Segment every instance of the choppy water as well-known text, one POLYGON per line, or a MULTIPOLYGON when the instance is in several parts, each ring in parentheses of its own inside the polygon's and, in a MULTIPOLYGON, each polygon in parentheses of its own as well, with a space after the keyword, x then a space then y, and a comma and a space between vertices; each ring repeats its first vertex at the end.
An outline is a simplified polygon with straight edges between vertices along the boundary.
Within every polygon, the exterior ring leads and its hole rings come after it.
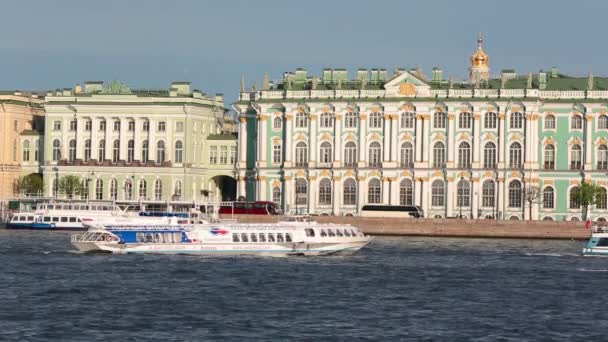
POLYGON ((377 238, 370 247, 354 257, 291 258, 207 258, 182 256, 126 255, 85 255, 71 252, 68 232, 9 231, 0 228, 0 341, 185 341, 230 340, 354 340, 473 341, 606 340, 608 328, 608 258, 584 258, 579 256, 582 241, 507 240, 424 238, 377 238))

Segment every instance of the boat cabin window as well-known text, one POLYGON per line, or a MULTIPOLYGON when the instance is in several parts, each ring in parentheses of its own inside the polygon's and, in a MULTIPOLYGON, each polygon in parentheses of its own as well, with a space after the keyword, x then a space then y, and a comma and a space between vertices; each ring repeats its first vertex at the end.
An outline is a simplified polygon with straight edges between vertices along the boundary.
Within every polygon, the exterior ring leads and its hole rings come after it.
POLYGON ((248 237, 247 233, 241 233, 241 238, 242 242, 246 242, 250 241, 248 239, 248 237))
POLYGON ((262 242, 266 242, 266 235, 263 233, 259 233, 259 241, 262 242))
POLYGON ((608 245, 608 238, 600 238, 596 246, 597 247, 607 247, 608 245))
POLYGON ((320 236, 322 237, 326 237, 327 235, 326 231, 323 229, 321 229, 321 231, 320 236))
POLYGON ((232 241, 235 242, 240 242, 239 236, 238 233, 233 233, 232 236, 232 241))
POLYGON ((154 241, 153 234, 151 233, 145 233, 145 241, 146 243, 150 243, 154 241))
POLYGON ((69 222, 77 222, 77 218, 75 217, 69 217, 69 222))
POLYGON ((293 240, 292 241, 292 237, 291 233, 287 233, 285 234, 286 242, 292 242, 293 240))
POLYGON ((357 235, 357 233, 353 230, 351 228, 351 233, 353 237, 356 237, 357 235))
POLYGON ((256 233, 252 233, 250 234, 251 242, 257 242, 257 235, 256 233))
POLYGON ((52 217, 52 221, 55 222, 59 222, 59 217, 52 217))
POLYGON ((281 233, 277 233, 277 242, 284 242, 283 234, 281 233))
POLYGON ((51 218, 47 216, 44 216, 43 219, 44 222, 50 222, 51 220, 51 218))
POLYGON ((274 233, 268 233, 268 242, 275 242, 275 238, 274 233))
POLYGON ((342 230, 338 229, 336 231, 337 236, 342 237, 343 235, 342 230))
POLYGON ((32 216, 28 216, 27 219, 29 221, 33 221, 34 219, 34 217, 32 216))
POLYGON ((60 220, 61 218, 61 222, 68 222, 68 217, 61 217, 60 220))
POLYGON ((345 236, 350 237, 351 235, 349 230, 347 229, 345 229, 344 234, 345 236))
POLYGON ((315 235, 315 234, 314 230, 310 228, 306 228, 305 231, 307 237, 314 237, 315 235))
POLYGON ((154 236, 154 242, 158 243, 161 242, 162 242, 161 235, 160 233, 156 233, 154 236))
POLYGON ((182 240, 182 233, 180 232, 174 232, 173 235, 173 241, 177 243, 181 242, 182 240))
POLYGON ((328 235, 331 237, 335 237, 335 233, 334 233, 333 229, 328 229, 328 235))
POLYGON ((136 233, 136 240, 138 243, 142 243, 146 241, 145 240, 144 233, 136 233))

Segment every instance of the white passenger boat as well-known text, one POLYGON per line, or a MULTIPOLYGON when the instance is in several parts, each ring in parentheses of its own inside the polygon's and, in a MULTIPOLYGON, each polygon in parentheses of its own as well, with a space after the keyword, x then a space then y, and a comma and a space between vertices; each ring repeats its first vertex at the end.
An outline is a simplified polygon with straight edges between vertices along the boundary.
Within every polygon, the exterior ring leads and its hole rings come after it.
POLYGON ((216 255, 228 256, 241 255, 279 256, 298 255, 315 255, 352 254, 365 246, 372 240, 355 227, 350 225, 320 224, 310 221, 294 220, 276 223, 260 224, 225 223, 213 223, 189 225, 132 225, 93 227, 85 233, 72 235, 71 242, 78 250, 85 252, 104 252, 125 254, 132 253, 216 255))
POLYGON ((608 227, 604 226, 593 226, 592 234, 583 250, 583 256, 608 256, 608 227))

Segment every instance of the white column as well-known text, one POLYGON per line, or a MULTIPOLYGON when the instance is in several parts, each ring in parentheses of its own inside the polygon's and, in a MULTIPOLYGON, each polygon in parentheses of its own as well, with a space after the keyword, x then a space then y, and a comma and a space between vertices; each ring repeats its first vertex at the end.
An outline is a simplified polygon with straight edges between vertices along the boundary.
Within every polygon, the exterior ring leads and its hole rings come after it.
POLYGON ((479 189, 479 178, 475 178, 471 180, 472 182, 472 189, 471 197, 472 213, 472 217, 470 218, 477 218, 478 210, 480 206, 479 205, 480 194, 479 189))
POLYGON ((366 133, 367 127, 367 114, 359 114, 360 121, 359 119, 360 130, 359 141, 358 147, 359 155, 358 167, 365 167, 366 165, 367 142, 367 137, 366 139, 367 131, 366 133))
MULTIPOLYGON (((505 217, 505 181, 503 178, 499 178, 497 182, 497 187, 498 209, 501 213, 502 217, 500 218, 504 219, 505 217)), ((498 212, 496 214, 498 218, 498 212)))
MULTIPOLYGON (((134 139, 134 152, 133 156, 134 160, 142 161, 141 160, 141 156, 142 140, 142 134, 141 127, 142 129, 141 121, 137 119, 139 118, 134 118, 134 124, 135 126, 133 134, 132 132, 134 139)), ((183 146, 188 150, 192 149, 192 147, 188 146, 183 146)), ((188 129, 187 126, 186 129, 188 129)), ((193 145, 196 146, 198 145, 193 145)))
POLYGON ((358 202, 357 200, 358 212, 360 213, 362 206, 367 203, 366 193, 367 189, 367 182, 365 176, 360 176, 356 179, 358 179, 357 188, 358 195, 357 196, 358 202))
MULTIPOLYGON (((124 118, 120 118, 120 132, 119 139, 120 143, 119 160, 126 160, 128 140, 130 140, 130 137, 127 137, 128 119, 124 118)), ((167 151, 170 150, 170 142, 166 140, 165 150, 167 155, 167 151)), ((171 127, 167 127, 168 131, 171 127)))
POLYGON ((416 177, 413 177, 412 180, 414 184, 414 188, 413 195, 414 196, 413 200, 413 204, 422 206, 421 200, 421 190, 422 192, 420 178, 416 177))
POLYGON ((456 196, 455 183, 455 179, 450 177, 448 177, 447 186, 446 188, 447 192, 447 216, 453 216, 453 211, 455 207, 456 201, 455 203, 456 196))
POLYGON ((538 134, 539 114, 533 114, 531 120, 531 126, 530 124, 531 129, 529 141, 531 146, 531 150, 530 161, 532 169, 539 169, 538 157, 539 153, 539 144, 540 142, 538 138, 538 134))
POLYGON ((105 159, 108 160, 112 160, 113 142, 112 136, 113 128, 113 122, 114 122, 113 118, 109 117, 105 118, 106 122, 105 135, 105 159))
POLYGON ((239 119, 240 120, 239 129, 239 148, 238 152, 239 162, 239 169, 246 169, 247 145, 248 144, 247 137, 247 118, 244 113, 243 113, 239 119))
POLYGON ((528 169, 531 169, 531 163, 532 150, 531 146, 535 144, 536 144, 536 142, 532 140, 532 131, 531 126, 532 118, 532 114, 526 114, 525 116, 524 114, 525 120, 525 126, 526 130, 525 131, 528 138, 523 140, 525 145, 524 147, 526 152, 525 154, 524 167, 528 169))
POLYGON ((84 127, 85 121, 82 117, 79 117, 75 120, 77 120, 76 141, 76 159, 84 160, 84 152, 85 132, 84 127))
POLYGON ((424 133, 422 137, 420 138, 424 139, 423 142, 426 148, 423 154, 423 166, 421 167, 428 167, 429 165, 429 161, 432 160, 432 146, 430 146, 430 133, 431 119, 430 121, 431 116, 426 114, 425 118, 424 129, 424 133))
POLYGON ((392 142, 391 131, 391 121, 392 123, 391 115, 385 114, 383 122, 384 127, 383 130, 383 159, 382 157, 383 166, 389 162, 390 158, 391 142, 392 142))
POLYGON ((381 203, 385 204, 389 204, 390 202, 390 197, 389 199, 390 193, 390 184, 389 177, 383 176, 382 179, 382 194, 381 203))
POLYGON ((399 153, 400 149, 399 138, 399 116, 396 114, 391 117, 393 117, 392 121, 391 142, 391 146, 392 146, 390 159, 391 163, 395 167, 399 165, 399 153))
POLYGON ((422 181, 419 184, 420 191, 422 194, 422 201, 421 205, 426 215, 430 214, 429 210, 431 206, 430 205, 430 200, 429 196, 430 188, 430 179, 426 177, 421 177, 422 181))
POLYGON ((342 125, 343 123, 341 114, 335 116, 335 126, 334 143, 333 156, 334 154, 333 163, 333 167, 340 167, 343 161, 341 157, 342 153, 341 154, 342 148, 342 125))
POLYGON ((451 168, 455 167, 455 162, 457 159, 457 149, 455 146, 457 140, 455 128, 455 122, 456 114, 448 114, 448 132, 445 141, 447 145, 447 168, 451 168))
POLYGON ((316 167, 317 159, 317 122, 317 115, 310 115, 310 121, 309 152, 310 156, 309 161, 309 167, 313 168, 316 167))
POLYGON ((237 191, 237 197, 241 197, 242 196, 246 197, 246 185, 245 176, 243 175, 239 175, 237 178, 238 182, 237 191))
POLYGON ((148 145, 148 159, 151 160, 156 160, 156 150, 157 145, 156 143, 155 134, 157 127, 157 123, 155 120, 149 119, 148 145))
POLYGON ((284 119, 285 129, 285 136, 283 141, 285 150, 285 156, 284 167, 292 167, 292 138, 293 140, 292 133, 292 129, 293 119, 292 121, 293 115, 285 115, 285 121, 284 119))
POLYGON ((316 176, 310 176, 309 179, 309 185, 308 189, 309 193, 308 192, 309 197, 308 202, 309 209, 309 213, 314 213, 316 209, 317 193, 317 180, 316 176))
MULTIPOLYGON (((415 126, 415 163, 418 164, 423 161, 422 151, 423 137, 424 135, 422 131, 422 127, 423 125, 424 119, 423 115, 418 114, 416 115, 415 126)), ((417 164, 416 167, 420 167, 417 164)))
POLYGON ((257 199, 258 198, 259 201, 265 201, 266 197, 266 177, 264 176, 258 176, 257 199))
POLYGON ((268 116, 264 115, 258 116, 259 124, 259 147, 258 154, 259 152, 258 159, 259 163, 258 164, 259 167, 265 167, 268 165, 267 154, 267 147, 269 146, 267 136, 268 116))
POLYGON ((340 204, 342 200, 341 196, 341 192, 342 186, 341 177, 337 176, 333 177, 332 187, 333 195, 332 193, 333 199, 332 197, 333 213, 335 215, 340 215, 340 204))
POLYGON ((295 209, 295 199, 294 201, 295 191, 293 177, 289 176, 285 176, 285 186, 283 190, 284 191, 283 196, 285 199, 285 209, 291 211, 295 209))
POLYGON ((479 113, 473 115, 473 137, 471 140, 471 147, 473 150, 473 155, 472 168, 480 168, 480 162, 481 140, 480 132, 481 124, 481 117, 479 113))
POLYGON ((499 124, 501 128, 501 131, 497 140, 497 144, 499 159, 498 168, 500 169, 504 168, 506 164, 505 161, 505 145, 507 140, 505 135, 507 131, 506 124, 507 126, 507 120, 505 120, 506 114, 499 114, 498 116, 499 124))
POLYGON ((590 113, 585 117, 586 121, 585 134, 586 135, 585 144, 585 161, 584 170, 592 170, 592 157, 593 143, 592 138, 593 126, 593 117, 590 113))
POLYGON ((397 177, 391 177, 393 178, 389 178, 392 180, 390 185, 391 187, 391 194, 389 200, 389 204, 394 205, 398 205, 399 203, 399 178, 397 177))
POLYGON ((96 117, 92 117, 91 120, 91 159, 93 159, 97 160, 98 158, 98 153, 99 141, 98 137, 99 121, 96 117))

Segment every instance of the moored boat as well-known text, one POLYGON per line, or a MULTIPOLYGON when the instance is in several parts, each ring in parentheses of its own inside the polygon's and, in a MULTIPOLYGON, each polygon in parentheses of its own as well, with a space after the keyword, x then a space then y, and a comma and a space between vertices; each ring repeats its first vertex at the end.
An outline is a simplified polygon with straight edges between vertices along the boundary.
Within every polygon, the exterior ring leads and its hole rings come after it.
POLYGON ((583 249, 583 256, 608 256, 608 227, 604 226, 594 226, 592 232, 592 234, 588 241, 583 249))

